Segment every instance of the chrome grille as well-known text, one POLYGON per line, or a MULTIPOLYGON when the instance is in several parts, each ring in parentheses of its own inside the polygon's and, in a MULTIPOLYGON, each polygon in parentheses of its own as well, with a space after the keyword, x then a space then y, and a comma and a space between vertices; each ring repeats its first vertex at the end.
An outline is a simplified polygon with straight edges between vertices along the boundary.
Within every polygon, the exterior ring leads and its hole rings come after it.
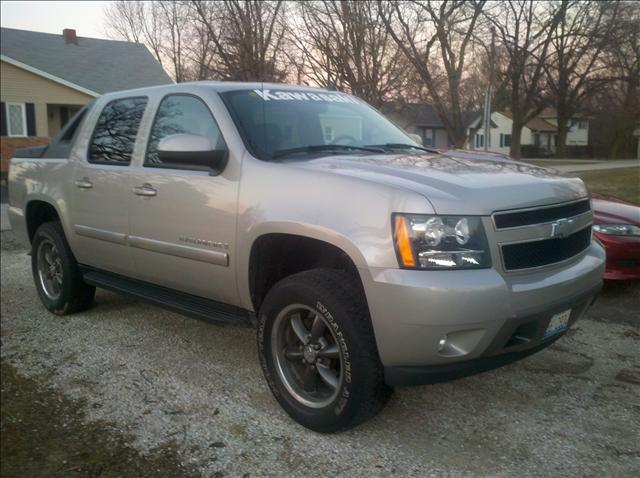
POLYGON ((517 211, 500 212, 493 215, 496 229, 500 229, 525 226, 550 222, 563 218, 569 218, 590 211, 590 203, 589 198, 572 203, 517 211))
POLYGON ((556 238, 502 246, 502 253, 505 269, 510 270, 531 268, 544 266, 563 261, 573 257, 583 251, 590 245, 591 239, 591 227, 587 227, 564 238, 556 238))
POLYGON ((591 229, 593 218, 588 198, 570 203, 504 212, 496 212, 492 217, 495 229, 495 235, 500 251, 504 270, 508 272, 552 265, 572 258, 585 251, 591 245, 591 229))

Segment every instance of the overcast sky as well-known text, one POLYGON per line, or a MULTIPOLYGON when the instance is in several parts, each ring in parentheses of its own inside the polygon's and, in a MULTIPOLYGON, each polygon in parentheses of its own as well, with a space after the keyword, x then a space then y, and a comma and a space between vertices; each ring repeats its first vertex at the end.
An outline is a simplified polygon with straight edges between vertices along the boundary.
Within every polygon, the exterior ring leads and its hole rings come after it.
POLYGON ((103 1, 10 1, 2 0, 0 4, 0 21, 2 27, 13 28, 60 34, 64 28, 76 29, 78 36, 101 38, 107 38, 105 31, 104 7, 111 2, 103 1))

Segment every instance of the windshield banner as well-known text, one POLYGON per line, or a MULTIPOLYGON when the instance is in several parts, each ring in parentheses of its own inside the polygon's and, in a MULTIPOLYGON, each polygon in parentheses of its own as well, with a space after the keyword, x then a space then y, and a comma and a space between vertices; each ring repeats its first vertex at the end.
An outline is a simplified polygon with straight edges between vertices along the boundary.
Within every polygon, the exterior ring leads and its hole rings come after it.
POLYGON ((265 101, 303 101, 326 102, 347 103, 358 104, 358 101, 352 97, 342 93, 316 93, 292 91, 274 91, 267 89, 262 90, 254 89, 252 93, 256 94, 265 101))

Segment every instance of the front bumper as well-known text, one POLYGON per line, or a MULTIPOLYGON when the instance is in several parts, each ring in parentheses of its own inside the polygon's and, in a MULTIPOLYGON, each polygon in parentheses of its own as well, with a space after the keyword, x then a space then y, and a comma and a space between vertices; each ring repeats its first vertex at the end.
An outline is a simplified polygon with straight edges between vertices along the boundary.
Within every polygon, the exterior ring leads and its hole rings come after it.
POLYGON ((497 368, 524 358, 545 348, 550 345, 563 335, 588 308, 594 301, 601 288, 600 284, 592 289, 555 305, 546 312, 507 321, 495 337, 492 343, 482 356, 471 360, 424 367, 385 367, 385 381, 392 386, 401 386, 430 384, 452 380, 497 368), (571 314, 568 326, 564 331, 545 337, 545 331, 553 315, 571 308, 571 314))
POLYGON ((533 271, 504 274, 492 269, 453 271, 420 271, 393 269, 359 269, 366 293, 381 361, 385 368, 388 382, 392 385, 426 383, 459 377, 498 366, 503 362, 516 360, 543 348, 558 337, 543 338, 547 326, 553 314, 572 309, 569 325, 573 324, 592 302, 601 287, 605 261, 605 253, 601 246, 594 242, 587 251, 570 262, 533 271), (507 354, 513 354, 497 359, 486 359, 507 354), (466 363, 482 358, 474 364, 466 363), (487 366, 490 362, 498 365, 487 366))

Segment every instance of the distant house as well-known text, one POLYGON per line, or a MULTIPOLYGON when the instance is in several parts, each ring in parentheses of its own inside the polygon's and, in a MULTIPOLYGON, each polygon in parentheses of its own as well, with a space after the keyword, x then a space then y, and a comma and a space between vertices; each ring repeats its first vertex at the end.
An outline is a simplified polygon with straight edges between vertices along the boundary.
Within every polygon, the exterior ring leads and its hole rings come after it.
MULTIPOLYGON (((535 146, 541 153, 554 154, 557 144, 557 113, 551 108, 547 108, 539 115, 526 123, 522 130, 521 137, 521 146, 535 146)), ((489 151, 508 154, 511 146, 512 116, 509 111, 492 112, 491 118, 495 126, 491 125, 489 151)), ((567 136, 567 146, 588 146, 588 119, 582 115, 571 119, 567 136)), ((469 141, 467 147, 471 149, 484 150, 486 137, 481 116, 469 123, 468 132, 469 141)))
POLYGON ((408 133, 417 134, 422 138, 423 145, 426 146, 445 149, 450 147, 450 142, 445 127, 433 106, 427 104, 413 103, 384 103, 381 108, 381 112, 388 118, 408 133))
MULTIPOLYGON (((586 116, 581 114, 577 114, 569 120, 569 131, 568 131, 566 144, 569 146, 587 146, 589 143, 589 118, 586 116)), ((558 123, 556 110, 553 108, 545 108, 537 117, 543 119, 553 125, 557 128, 558 123)))
POLYGON ((111 91, 171 83, 171 79, 144 45, 137 43, 78 37, 75 30, 65 29, 61 35, 2 28, 0 42, 0 99, 1 173, 6 174, 8 161, 17 147, 46 144, 83 105, 100 95, 111 91))

